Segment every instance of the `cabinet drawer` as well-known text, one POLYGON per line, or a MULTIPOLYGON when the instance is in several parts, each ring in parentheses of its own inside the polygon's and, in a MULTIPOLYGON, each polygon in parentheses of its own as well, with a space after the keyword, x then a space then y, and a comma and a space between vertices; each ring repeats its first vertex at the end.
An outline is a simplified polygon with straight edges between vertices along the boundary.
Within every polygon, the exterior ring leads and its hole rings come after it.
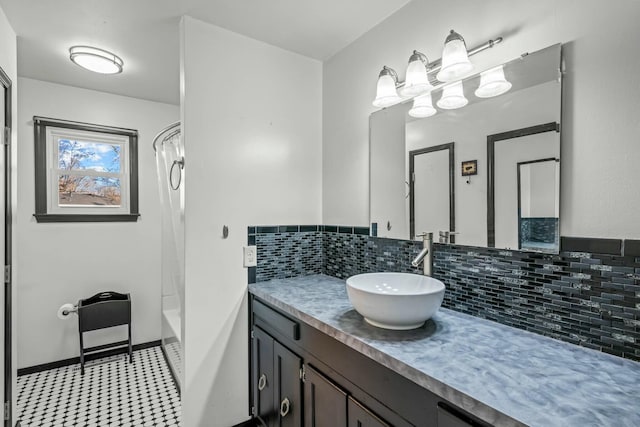
POLYGON ((300 327, 299 323, 270 308, 261 302, 254 299, 252 307, 255 323, 273 329, 288 338, 297 341, 300 339, 300 327))

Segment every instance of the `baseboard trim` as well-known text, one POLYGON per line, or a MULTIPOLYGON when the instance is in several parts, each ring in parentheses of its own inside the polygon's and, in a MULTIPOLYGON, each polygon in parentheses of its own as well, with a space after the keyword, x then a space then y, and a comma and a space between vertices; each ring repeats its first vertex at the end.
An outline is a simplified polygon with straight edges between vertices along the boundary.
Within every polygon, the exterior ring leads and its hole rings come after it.
MULTIPOLYGON (((68 366, 80 363, 80 356, 72 358, 66 359, 34 366, 17 369, 17 376, 27 375, 61 367, 68 366)), ((128 353, 128 348, 124 345, 123 347, 112 349, 85 355, 85 362, 105 357, 108 357, 128 353)), ((161 345, 161 340, 153 341, 144 343, 136 344, 132 346, 133 351, 155 347, 161 345)))

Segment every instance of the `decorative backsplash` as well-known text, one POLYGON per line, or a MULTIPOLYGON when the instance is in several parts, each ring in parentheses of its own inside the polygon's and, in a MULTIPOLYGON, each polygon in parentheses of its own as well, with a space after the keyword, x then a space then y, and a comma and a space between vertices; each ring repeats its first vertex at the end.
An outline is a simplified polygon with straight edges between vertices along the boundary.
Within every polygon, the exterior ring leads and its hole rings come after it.
POLYGON ((545 243, 552 244, 555 248, 559 241, 558 230, 559 230, 558 219, 557 217, 532 217, 528 218, 520 218, 520 237, 522 242, 545 243))
POLYGON ((445 283, 447 289, 443 306, 472 315, 619 356, 640 361, 640 258, 629 256, 601 255, 582 252, 563 252, 557 255, 483 248, 436 244, 434 250, 434 275, 445 283))
POLYGON ((257 267, 249 269, 249 284, 279 278, 284 278, 322 273, 340 278, 346 278, 352 275, 371 271, 420 272, 410 265, 410 260, 418 254, 422 244, 418 242, 369 237, 369 228, 323 225, 289 225, 285 226, 260 226, 248 228, 248 245, 257 245, 257 267))
MULTIPOLYGON (((640 243, 636 241, 595 240, 563 237, 561 246, 570 249, 558 255, 452 245, 434 244, 434 276, 444 282, 447 288, 443 307, 630 359, 640 361, 640 243)), ((258 268, 249 268, 249 282, 321 273, 343 279, 355 274, 377 271, 407 272, 420 273, 421 269, 412 268, 410 263, 423 247, 421 242, 370 237, 367 227, 316 226, 249 227, 248 243, 258 246, 258 268)))
POLYGON ((411 261, 420 251, 422 247, 422 242, 371 237, 367 235, 345 234, 325 231, 322 236, 322 241, 324 256, 322 273, 331 276, 344 279, 356 274, 371 272, 396 272, 419 273, 423 271, 421 267, 417 269, 411 266, 411 261))
POLYGON ((257 268, 249 268, 249 283, 259 282, 279 278, 285 278, 322 273, 323 265, 322 226, 287 226, 249 227, 248 244, 257 246, 257 268))

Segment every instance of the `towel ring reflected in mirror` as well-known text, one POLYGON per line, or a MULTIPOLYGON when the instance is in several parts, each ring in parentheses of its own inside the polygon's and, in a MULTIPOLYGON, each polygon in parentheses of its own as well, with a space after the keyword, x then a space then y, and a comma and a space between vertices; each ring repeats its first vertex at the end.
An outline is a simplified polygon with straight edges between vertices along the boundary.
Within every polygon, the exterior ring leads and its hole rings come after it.
POLYGON ((172 190, 178 190, 181 184, 182 178, 182 171, 184 168, 184 157, 183 157, 179 160, 174 160, 170 169, 169 176, 169 180, 172 190), (178 170, 178 175, 177 182, 174 186, 174 169, 177 165, 180 167, 176 170, 178 170))

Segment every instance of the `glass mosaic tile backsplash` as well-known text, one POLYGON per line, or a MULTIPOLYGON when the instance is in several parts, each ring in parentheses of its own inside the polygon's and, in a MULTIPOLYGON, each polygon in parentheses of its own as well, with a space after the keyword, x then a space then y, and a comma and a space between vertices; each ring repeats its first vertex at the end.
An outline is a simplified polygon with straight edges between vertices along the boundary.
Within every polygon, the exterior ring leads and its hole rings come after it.
MULTIPOLYGON (((630 359, 640 361, 640 256, 635 249, 628 255, 565 251, 557 255, 440 244, 434 244, 433 275, 444 282, 447 288, 443 307, 630 359)), ((370 237, 368 227, 313 226, 283 226, 249 227, 248 242, 258 247, 258 266, 249 270, 249 282, 321 273, 343 279, 355 274, 379 271, 421 273, 421 269, 412 268, 410 262, 422 248, 421 242, 370 237)), ((627 241, 626 246, 634 249, 637 241, 627 241)))

